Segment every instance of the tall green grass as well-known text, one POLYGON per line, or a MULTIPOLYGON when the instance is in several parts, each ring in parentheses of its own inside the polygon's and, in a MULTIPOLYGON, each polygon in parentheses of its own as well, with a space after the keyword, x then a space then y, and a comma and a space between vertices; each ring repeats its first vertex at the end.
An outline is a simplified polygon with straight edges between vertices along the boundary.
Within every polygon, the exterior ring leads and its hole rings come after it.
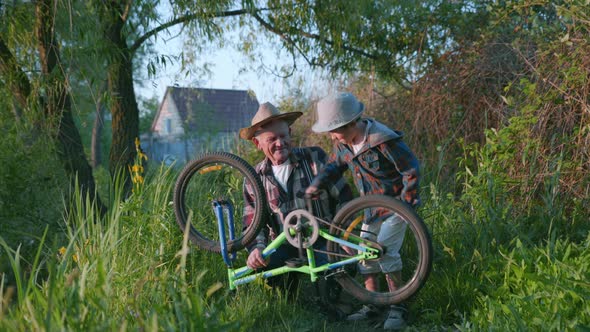
MULTIPOLYGON (((48 238, 48 232, 39 237, 41 244, 25 265, 19 248, 0 240, 2 249, 8 258, 14 280, 7 284, 5 273, 0 278, 0 331, 96 330, 267 331, 275 330, 300 331, 354 331, 373 327, 342 322, 330 322, 307 292, 313 291, 307 282, 295 300, 290 300, 280 291, 256 282, 231 292, 226 285, 227 272, 220 255, 196 250, 175 223, 171 193, 177 173, 161 167, 135 188, 130 198, 122 197, 120 183, 112 183, 108 215, 100 217, 79 194, 63 220, 65 237, 48 238)), ((554 194, 560 183, 558 176, 548 182, 536 206, 527 209, 516 206, 502 178, 480 168, 463 174, 461 194, 438 178, 425 180, 423 208, 419 211, 429 226, 434 242, 434 268, 426 285, 410 303, 410 330, 583 330, 590 325, 590 248, 585 204, 573 204, 554 194)), ((246 255, 242 252, 238 259, 243 263, 246 255)))
MULTIPOLYGON (((418 326, 452 326, 461 330, 519 330, 570 331, 590 326, 590 238, 586 229, 586 238, 580 241, 573 241, 563 225, 546 226, 545 237, 531 232, 528 226, 536 216, 531 216, 515 219, 499 214, 490 214, 487 218, 478 219, 468 202, 457 200, 451 195, 441 197, 433 191, 431 205, 425 212, 431 213, 427 220, 432 230, 435 252, 434 268, 425 287, 415 301, 413 307, 416 311, 418 326)), ((543 222, 541 217, 537 216, 537 223, 543 222)))
MULTIPOLYGON (((457 184, 451 187, 445 179, 432 178, 425 193, 425 204, 421 212, 432 232, 435 251, 434 269, 428 282, 413 306, 419 311, 416 324, 431 327, 451 326, 459 330, 506 330, 565 331, 584 330, 590 328, 590 235, 588 200, 573 199, 557 194, 563 191, 559 168, 562 156, 554 156, 555 171, 546 180, 542 189, 535 192, 517 190, 523 183, 508 176, 493 143, 467 148, 464 158, 458 161, 465 169, 457 175, 457 184)), ((533 169, 531 173, 539 173, 533 169)))
POLYGON ((63 244, 49 245, 45 237, 37 250, 33 264, 25 268, 18 248, 12 249, 1 239, 2 249, 7 253, 17 280, 9 285, 3 282, 0 292, 0 331, 47 330, 101 331, 112 330, 234 331, 283 329, 288 331, 294 328, 314 326, 313 314, 287 300, 283 293, 266 287, 259 283, 243 287, 236 291, 229 291, 226 281, 227 272, 220 255, 195 250, 176 225, 173 214, 171 193, 176 174, 162 168, 126 199, 122 197, 120 184, 114 183, 110 213, 102 219, 94 210, 83 208, 88 206, 79 195, 70 214, 64 217, 67 239, 63 244))

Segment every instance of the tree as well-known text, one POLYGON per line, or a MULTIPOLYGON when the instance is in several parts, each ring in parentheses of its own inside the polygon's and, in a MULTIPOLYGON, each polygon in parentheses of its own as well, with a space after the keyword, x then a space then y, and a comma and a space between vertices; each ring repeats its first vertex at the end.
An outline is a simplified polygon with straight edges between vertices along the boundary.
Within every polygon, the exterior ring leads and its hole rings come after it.
MULTIPOLYGON (((133 163, 135 157, 134 140, 139 137, 139 110, 133 84, 133 58, 148 39, 177 24, 186 24, 201 17, 206 17, 208 13, 200 13, 183 16, 148 30, 151 21, 156 19, 155 4, 148 1, 134 5, 133 1, 104 1, 95 3, 101 20, 104 39, 109 43, 107 49, 111 50, 107 59, 107 71, 108 91, 111 96, 110 107, 112 118, 112 142, 109 160, 109 168, 112 174, 116 173, 121 168, 125 169, 133 163)), ((219 16, 243 15, 246 11, 229 11, 215 14, 219 16)), ((127 176, 126 188, 130 188, 129 178, 127 176)))
POLYGON ((155 95, 151 97, 146 99, 140 97, 139 102, 140 107, 139 124, 140 132, 148 132, 150 129, 155 116, 158 110, 159 105, 159 101, 155 95))
MULTIPOLYGON (((29 79, 2 38, 0 36, 0 75, 5 79, 14 95, 19 108, 33 111, 42 110, 42 117, 49 126, 50 133, 54 133, 56 142, 57 154, 71 180, 71 189, 78 182, 82 194, 90 196, 97 204, 100 209, 105 209, 96 193, 91 167, 86 158, 78 129, 75 125, 71 111, 71 99, 67 86, 67 82, 63 71, 58 39, 54 32, 54 7, 51 0, 35 1, 34 13, 35 13, 34 29, 39 57, 39 65, 41 69, 41 78, 44 83, 43 88, 45 94, 40 98, 33 98, 29 79)), ((17 120, 21 117, 15 111, 15 116, 17 120)))
MULTIPOLYGON (((199 49, 199 45, 209 42, 222 42, 226 32, 238 30, 244 35, 239 46, 246 52, 251 52, 259 40, 280 40, 280 47, 296 58, 304 59, 309 65, 327 67, 334 75, 360 71, 370 71, 384 79, 394 81, 405 88, 421 76, 423 69, 430 64, 455 41, 469 36, 464 31, 473 31, 481 12, 478 6, 468 1, 445 1, 399 2, 365 0, 359 1, 313 1, 309 0, 289 1, 276 0, 260 1, 249 0, 237 1, 226 0, 206 1, 179 0, 170 2, 173 17, 163 18, 157 9, 160 1, 150 0, 137 1, 125 0, 94 1, 79 5, 81 10, 69 12, 70 17, 98 22, 100 34, 93 36, 102 60, 96 65, 103 66, 107 83, 107 100, 102 101, 109 107, 112 120, 112 142, 109 157, 109 168, 112 175, 132 164, 136 154, 134 142, 139 135, 139 111, 133 84, 138 55, 149 50, 150 41, 174 26, 180 26, 193 41, 190 45, 199 49), (457 30, 456 26, 471 27, 457 30)), ((30 91, 25 73, 18 70, 18 63, 5 45, 0 43, 0 55, 3 59, 3 76, 21 107, 28 107, 27 101, 30 91)), ((52 35, 55 21, 44 27, 45 44, 40 51, 48 47, 44 55, 48 62, 43 68, 43 75, 53 75, 63 62, 58 55, 59 43, 76 46, 82 34, 72 34, 73 40, 62 41, 68 34, 52 35)), ((64 79, 52 77, 55 89, 49 97, 47 106, 52 114, 62 113, 65 118, 63 130, 73 130, 67 116, 71 115, 70 95, 64 79)), ((86 177, 89 173, 80 161, 82 148, 70 152, 64 144, 64 164, 70 171, 86 177)), ((62 6, 61 1, 36 1, 39 16, 51 13, 62 6)), ((179 50, 182 60, 190 58, 182 56, 191 50, 179 50)), ((19 118, 19 109, 15 107, 15 118, 19 118)), ((297 69, 297 62, 293 61, 292 71, 297 69)), ((59 136, 65 143, 68 136, 59 136)))
MULTIPOLYGON (((193 38, 201 38, 204 42, 223 39, 223 34, 237 26, 254 31, 262 30, 265 34, 250 34, 253 38, 279 36, 283 46, 294 56, 302 56, 311 66, 328 66, 336 73, 373 69, 378 74, 406 85, 419 75, 422 67, 430 63, 452 42, 452 28, 459 21, 466 25, 473 23, 478 17, 463 9, 468 5, 474 7, 470 2, 425 1, 417 3, 411 2, 394 3, 381 1, 268 1, 264 2, 248 0, 238 2, 227 1, 171 1, 174 16, 164 23, 154 26, 159 17, 155 7, 156 2, 106 1, 96 2, 104 37, 109 43, 110 53, 107 66, 109 92, 112 98, 110 106, 113 122, 113 137, 110 158, 110 171, 131 164, 135 154, 133 143, 138 134, 139 114, 133 86, 133 60, 136 53, 148 40, 174 26, 181 26, 193 38), (223 26, 220 19, 230 19, 227 25, 223 26)), ((245 43, 255 44, 253 40, 245 38, 245 43)), ((244 49, 250 48, 244 43, 244 49)))

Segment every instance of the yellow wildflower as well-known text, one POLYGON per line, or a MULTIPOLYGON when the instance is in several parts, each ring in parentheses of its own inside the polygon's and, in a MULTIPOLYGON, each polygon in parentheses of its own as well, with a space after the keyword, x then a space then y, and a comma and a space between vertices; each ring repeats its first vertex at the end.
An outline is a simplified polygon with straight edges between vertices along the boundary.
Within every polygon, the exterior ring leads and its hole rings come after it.
POLYGON ((144 159, 147 161, 148 159, 147 155, 143 153, 142 149, 141 149, 139 137, 138 139, 136 136, 135 141, 135 146, 139 160, 144 159))
POLYGON ((72 257, 72 258, 74 262, 78 262, 78 258, 77 254, 73 254, 72 257))
POLYGON ((132 178, 133 183, 140 184, 144 182, 144 178, 141 175, 137 174, 132 178))
POLYGON ((134 165, 127 165, 131 176, 131 180, 134 185, 132 189, 133 193, 137 193, 136 189, 139 190, 144 182, 144 176, 143 178, 144 168, 142 165, 142 159, 145 159, 147 162, 148 156, 142 151, 139 138, 135 138, 135 146, 137 154, 134 161, 134 165))
POLYGON ((66 252, 66 248, 62 246, 63 247, 59 248, 58 253, 63 256, 66 252))
POLYGON ((138 156, 140 159, 141 160, 142 158, 147 161, 148 159, 147 155, 145 154, 140 150, 138 150, 138 156))

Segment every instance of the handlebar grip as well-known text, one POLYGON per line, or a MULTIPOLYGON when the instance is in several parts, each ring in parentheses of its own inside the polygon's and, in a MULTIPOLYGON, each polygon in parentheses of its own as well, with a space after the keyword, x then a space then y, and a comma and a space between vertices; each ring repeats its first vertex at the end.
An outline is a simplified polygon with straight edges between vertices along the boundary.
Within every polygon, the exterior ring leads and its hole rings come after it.
POLYGON ((266 252, 263 250, 263 252, 261 254, 262 258, 265 259, 276 251, 276 249, 273 249, 266 252))
POLYGON ((327 191, 324 189, 318 189, 317 191, 311 194, 308 194, 304 191, 303 190, 296 193, 295 195, 297 198, 312 199, 317 199, 322 194, 320 193, 327 191))
POLYGON ((312 206, 312 200, 318 199, 320 197, 321 193, 325 191, 325 189, 319 189, 312 194, 308 194, 304 192, 306 191, 300 191, 295 194, 296 197, 305 199, 306 207, 308 212, 313 213, 312 206))

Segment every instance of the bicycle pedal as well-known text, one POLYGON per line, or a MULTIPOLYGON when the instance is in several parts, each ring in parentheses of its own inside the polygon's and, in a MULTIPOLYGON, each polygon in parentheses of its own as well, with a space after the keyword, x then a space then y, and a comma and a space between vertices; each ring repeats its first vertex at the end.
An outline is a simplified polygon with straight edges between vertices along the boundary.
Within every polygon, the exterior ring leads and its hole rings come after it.
POLYGON ((306 261, 298 258, 291 258, 286 261, 285 264, 287 267, 296 268, 305 265, 306 261))

